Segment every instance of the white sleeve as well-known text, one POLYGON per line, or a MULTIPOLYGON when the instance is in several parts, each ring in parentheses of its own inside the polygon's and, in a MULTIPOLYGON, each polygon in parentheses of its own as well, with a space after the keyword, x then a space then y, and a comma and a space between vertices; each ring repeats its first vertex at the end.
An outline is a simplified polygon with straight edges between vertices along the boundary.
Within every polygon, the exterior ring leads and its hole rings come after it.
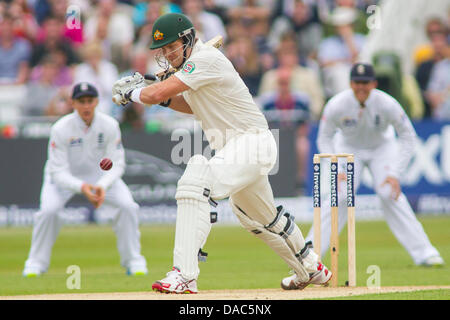
POLYGON ((398 136, 399 148, 398 160, 395 165, 393 175, 399 178, 402 173, 402 171, 406 169, 414 153, 415 148, 416 136, 417 136, 414 128, 410 120, 401 106, 397 101, 393 100, 393 102, 391 105, 391 109, 389 113, 391 122, 398 136))
POLYGON ((71 174, 70 169, 68 155, 68 145, 54 127, 53 127, 51 131, 49 142, 48 151, 48 164, 50 176, 52 181, 58 186, 62 188, 68 189, 74 192, 79 193, 81 192, 81 188, 84 182, 71 174))
POLYGON ((319 123, 318 135, 317 140, 317 146, 320 153, 334 153, 333 139, 335 134, 337 130, 336 120, 334 118, 332 110, 332 106, 328 102, 324 109, 323 114, 319 123))
POLYGON ((125 170, 125 158, 124 151, 121 139, 121 134, 119 126, 116 121, 113 131, 108 139, 106 148, 105 157, 111 159, 113 163, 112 168, 108 171, 97 181, 97 185, 103 187, 106 191, 116 180, 121 178, 125 170))

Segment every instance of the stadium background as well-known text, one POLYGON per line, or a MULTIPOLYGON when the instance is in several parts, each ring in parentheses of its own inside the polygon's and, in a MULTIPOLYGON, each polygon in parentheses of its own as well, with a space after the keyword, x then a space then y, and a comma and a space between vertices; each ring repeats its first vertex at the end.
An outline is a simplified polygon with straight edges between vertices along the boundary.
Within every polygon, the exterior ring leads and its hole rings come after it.
MULTIPOLYGON (((447 1, 434 1, 428 5, 426 1, 314 0, 204 1, 197 0, 165 1, 12 0, 0 2, 3 32, 0 39, 7 38, 6 16, 11 18, 11 36, 17 50, 16 58, 0 64, 0 116, 1 140, 0 226, 31 225, 33 213, 37 210, 50 125, 59 117, 71 111, 67 95, 74 82, 90 81, 99 87, 101 98, 100 109, 112 115, 121 123, 128 166, 124 178, 141 206, 141 222, 173 223, 175 218, 175 204, 173 200, 176 182, 191 154, 208 151, 198 126, 189 118, 159 106, 145 109, 134 103, 124 109, 111 103, 111 84, 119 77, 133 71, 154 72, 159 69, 148 47, 152 23, 162 12, 183 12, 192 19, 201 39, 205 41, 220 33, 226 38, 223 51, 231 60, 268 118, 280 148, 278 163, 270 178, 278 202, 287 204, 300 221, 312 221, 311 190, 311 163, 320 112, 327 99, 347 87, 349 66, 355 61, 369 61, 375 64, 381 88, 389 92, 401 102, 412 119, 419 137, 415 156, 402 178, 403 187, 415 210, 421 214, 450 214, 450 116, 446 117, 445 110, 449 103, 449 79, 439 79, 439 74, 448 70, 448 31, 449 7, 447 1), (173 151, 187 141, 193 142, 181 157, 182 161, 174 161, 173 151), (442 94, 443 103, 435 103, 432 94, 442 94), (288 78, 289 92, 283 91, 283 81, 288 78)), ((64 214, 67 223, 108 222, 112 213, 106 207, 96 212, 80 197, 74 197, 64 214)), ((357 203, 358 219, 377 219, 382 217, 365 173, 357 203)), ((219 205, 219 222, 237 223, 227 205, 219 205)), ((0 56, 5 57, 9 52, 0 45, 0 56)))
MULTIPOLYGON (((164 12, 184 12, 193 20, 200 38, 207 40, 218 34, 225 36, 223 51, 235 66, 268 119, 279 146, 279 158, 270 178, 277 203, 287 206, 305 234, 312 223, 311 176, 310 169, 318 122, 324 103, 334 94, 347 87, 349 67, 353 61, 369 61, 375 64, 380 86, 399 100, 411 118, 419 136, 415 155, 402 178, 403 187, 431 240, 447 263, 450 259, 449 225, 450 221, 450 135, 448 62, 449 54, 448 40, 449 10, 448 0, 423 1, 419 0, 180 0, 176 1, 50 0, 0 0, 0 297, 49 293, 112 292, 111 299, 120 299, 120 292, 142 291, 141 299, 157 298, 149 292, 149 284, 167 272, 172 260, 176 207, 173 199, 176 183, 190 155, 201 152, 210 154, 199 128, 192 119, 158 106, 146 108, 134 103, 124 109, 111 103, 111 86, 116 79, 135 70, 145 73, 159 71, 149 47, 152 22, 164 12), (50 127, 61 116, 71 111, 68 99, 71 86, 77 81, 89 81, 97 86, 101 94, 101 109, 115 117, 121 124, 127 164, 124 178, 140 206, 142 254, 148 259, 150 273, 142 278, 126 276, 121 267, 110 222, 114 213, 106 206, 97 211, 78 195, 62 214, 66 224, 53 248, 51 267, 44 276, 31 279, 22 277, 21 273, 30 245, 33 217, 37 209, 50 127), (73 291, 67 285, 68 267, 75 264, 82 269, 81 289, 73 291), (7 50, 8 44, 14 43, 14 51, 7 50)), ((199 280, 200 291, 217 290, 219 295, 233 289, 244 290, 255 289, 265 295, 257 297, 250 291, 243 299, 289 299, 314 298, 314 288, 287 297, 279 287, 280 276, 287 274, 287 266, 259 240, 239 226, 224 200, 218 205, 219 221, 214 226, 205 248, 209 255, 199 280)), ((449 299, 448 268, 430 269, 412 265, 411 259, 392 234, 382 218, 377 199, 371 192, 369 178, 363 177, 363 185, 357 198, 357 282, 360 289, 371 280, 370 267, 377 266, 382 270, 381 281, 383 288, 427 289, 416 294, 406 295, 395 293, 383 299, 449 299)), ((340 259, 340 285, 344 285, 346 274, 346 259, 340 259)), ((342 232, 341 257, 346 255, 345 236, 342 232)), ((329 264, 329 254, 322 261, 329 264)), ((330 294, 330 288, 320 291, 330 294)))

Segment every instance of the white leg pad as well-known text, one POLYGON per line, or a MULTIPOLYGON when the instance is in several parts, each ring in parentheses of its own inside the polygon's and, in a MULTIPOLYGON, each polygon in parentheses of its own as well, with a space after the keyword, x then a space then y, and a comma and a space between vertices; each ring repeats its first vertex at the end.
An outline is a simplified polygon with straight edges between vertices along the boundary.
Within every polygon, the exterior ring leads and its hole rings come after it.
POLYGON ((296 256, 285 240, 279 235, 268 230, 260 223, 251 219, 247 215, 242 212, 230 201, 233 211, 238 218, 242 226, 247 230, 262 240, 290 266, 302 280, 301 281, 305 282, 309 281, 309 275, 307 271, 300 261, 296 256))
POLYGON ((195 155, 189 161, 183 175, 179 180, 176 194, 177 204, 177 212, 175 238, 174 257, 174 266, 179 268, 184 278, 189 280, 197 278, 199 274, 198 259, 198 251, 205 243, 211 229, 209 196, 212 182, 208 180, 211 175, 207 159, 200 155, 195 155))
POLYGON ((269 224, 264 226, 267 230, 276 234, 283 238, 294 253, 297 254, 305 247, 305 241, 301 232, 299 228, 294 221, 293 217, 288 213, 284 213, 284 209, 280 210, 282 211, 277 212, 277 215, 273 222, 269 224))

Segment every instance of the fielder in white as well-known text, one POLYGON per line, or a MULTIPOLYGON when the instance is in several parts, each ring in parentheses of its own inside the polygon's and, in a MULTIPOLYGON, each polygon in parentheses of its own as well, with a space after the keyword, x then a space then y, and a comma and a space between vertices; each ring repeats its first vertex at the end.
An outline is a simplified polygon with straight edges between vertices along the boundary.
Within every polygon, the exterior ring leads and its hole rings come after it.
POLYGON ((253 100, 247 88, 229 60, 218 50, 195 38, 195 29, 187 17, 181 14, 169 13, 158 18, 153 27, 153 42, 150 48, 159 50, 173 68, 180 69, 166 80, 142 87, 142 76, 137 74, 120 80, 114 85, 113 96, 120 94, 124 104, 130 100, 148 105, 160 103, 180 112, 194 115, 199 121, 212 149, 216 150, 215 156, 209 160, 201 155, 194 155, 189 161, 183 175, 179 181, 176 194, 177 212, 173 268, 164 279, 155 282, 152 286, 153 290, 172 293, 196 293, 199 273, 198 252, 206 241, 211 227, 210 217, 211 205, 216 200, 229 197, 231 208, 246 229, 264 241, 295 271, 293 275, 282 280, 281 285, 284 289, 302 289, 309 284, 326 284, 331 277, 331 272, 319 261, 317 256, 305 241, 299 228, 293 221, 293 217, 280 206, 276 207, 267 175, 276 162, 277 146, 266 120, 253 100))
POLYGON ((77 193, 83 194, 97 209, 104 203, 110 205, 118 211, 113 223, 113 228, 117 236, 117 246, 120 256, 120 264, 126 268, 128 274, 138 275, 147 273, 146 260, 140 253, 140 232, 138 228, 138 214, 139 206, 133 199, 129 190, 121 178, 125 169, 124 151, 121 141, 121 135, 118 122, 110 116, 95 110, 98 103, 98 92, 94 86, 84 82, 74 86, 72 97, 74 112, 61 118, 52 126, 48 148, 48 158, 44 171, 44 179, 40 199, 40 210, 36 213, 33 230, 31 248, 22 274, 27 277, 37 276, 47 271, 50 263, 51 251, 62 224, 62 220, 59 214, 69 200, 77 193), (111 159, 114 166, 108 171, 102 171, 99 165, 100 160, 105 157, 111 159))
MULTIPOLYGON (((351 153, 355 154, 354 183, 355 193, 359 186, 363 168, 367 166, 372 176, 375 190, 381 201, 383 212, 389 227, 397 239, 406 249, 412 258, 415 264, 428 266, 443 265, 444 262, 436 248, 432 246, 422 226, 416 217, 406 197, 401 191, 399 178, 413 156, 416 133, 409 119, 401 106, 393 97, 382 91, 376 89, 377 83, 373 67, 368 64, 357 63, 353 67, 350 74, 351 88, 336 95, 326 104, 320 121, 317 142, 319 153, 351 153), (398 137, 395 136, 394 129, 398 137)), ((323 199, 321 219, 321 254, 325 254, 330 242, 331 224, 329 193, 323 199)), ((345 192, 338 197, 339 203, 339 214, 338 223, 340 232, 347 221, 345 192)), ((340 175, 339 192, 345 189, 345 173, 340 175)), ((314 228, 311 229, 306 239, 314 239, 314 228)))

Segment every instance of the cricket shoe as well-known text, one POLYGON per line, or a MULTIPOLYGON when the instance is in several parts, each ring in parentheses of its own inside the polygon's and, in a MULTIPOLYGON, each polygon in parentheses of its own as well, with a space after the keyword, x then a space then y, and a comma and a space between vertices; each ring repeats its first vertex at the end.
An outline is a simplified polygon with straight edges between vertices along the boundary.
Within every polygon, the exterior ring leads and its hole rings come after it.
POLYGON ((127 268, 126 274, 132 276, 136 276, 147 275, 148 273, 148 271, 146 267, 137 267, 139 268, 133 267, 129 267, 131 268, 127 268))
POLYGON ((444 265, 444 261, 441 256, 433 256, 428 258, 419 265, 421 265, 427 267, 443 267, 444 265))
POLYGON ((309 274, 311 278, 306 282, 301 282, 299 278, 295 273, 291 276, 284 278, 281 282, 281 287, 285 290, 302 290, 307 286, 311 284, 321 285, 326 286, 331 278, 332 274, 321 262, 317 262, 317 271, 309 274))
POLYGON ((36 267, 26 267, 23 271, 22 275, 25 277, 29 278, 41 276, 43 272, 38 268, 36 267))
POLYGON ((190 294, 194 294, 198 293, 196 279, 187 280, 182 276, 180 271, 177 267, 173 267, 172 271, 168 272, 165 278, 161 280, 155 282, 152 286, 152 290, 164 293, 175 293, 190 294))

